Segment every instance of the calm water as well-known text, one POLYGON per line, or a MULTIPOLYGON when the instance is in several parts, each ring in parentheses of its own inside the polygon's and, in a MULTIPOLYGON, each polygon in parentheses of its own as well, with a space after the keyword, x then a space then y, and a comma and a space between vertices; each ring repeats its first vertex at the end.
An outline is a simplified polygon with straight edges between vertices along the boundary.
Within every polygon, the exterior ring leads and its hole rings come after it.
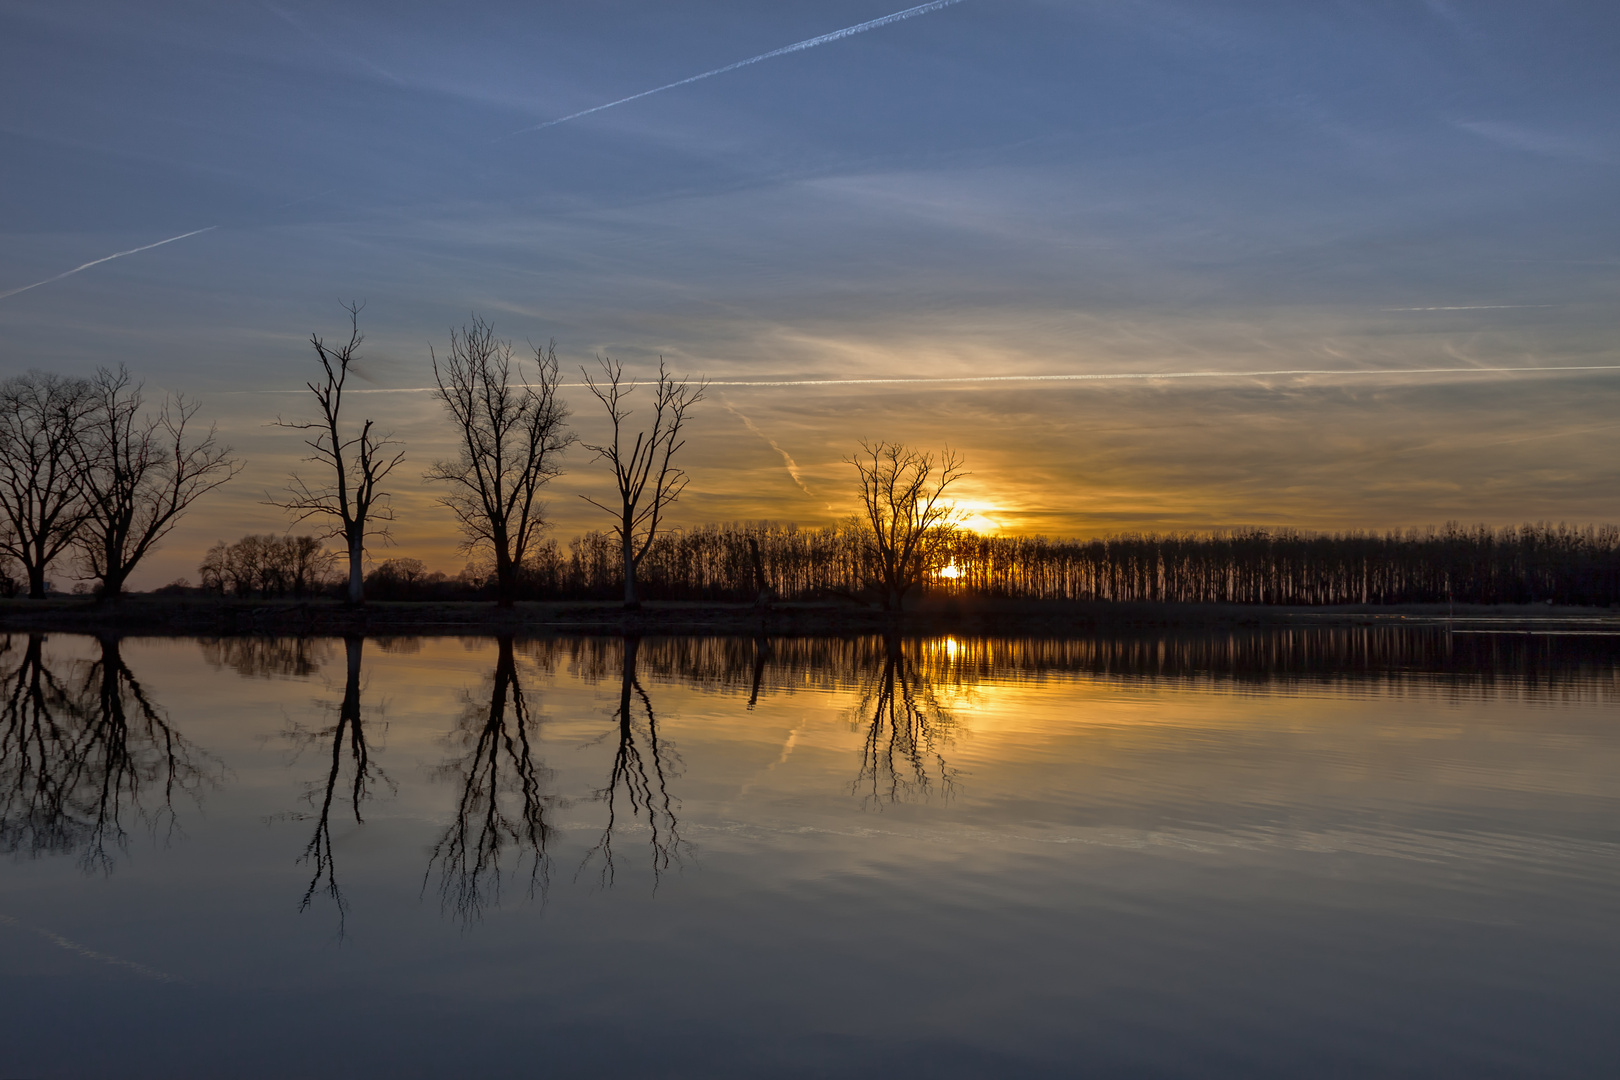
POLYGON ((1620 638, 1386 630, 1082 640, 412 639, 163 640, 11 637, 1 654, 0 1077, 763 1075, 1000 1076, 1617 1075, 1620 1053, 1620 638))

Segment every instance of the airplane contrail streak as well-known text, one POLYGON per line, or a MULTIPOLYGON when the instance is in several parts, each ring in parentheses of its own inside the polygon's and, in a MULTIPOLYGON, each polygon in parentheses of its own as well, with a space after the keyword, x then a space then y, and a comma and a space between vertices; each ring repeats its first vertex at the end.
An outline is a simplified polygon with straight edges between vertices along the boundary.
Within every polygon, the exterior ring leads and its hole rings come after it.
MULTIPOLYGON (((919 387, 996 383, 1144 381, 1320 376, 1337 377, 1365 377, 1440 374, 1468 375, 1479 374, 1514 374, 1533 375, 1545 373, 1582 372, 1603 373, 1620 372, 1620 365, 1548 365, 1530 366, 1339 369, 1285 369, 1238 371, 1205 370, 1201 371, 938 377, 835 378, 786 380, 708 380, 705 385, 717 388, 733 387, 784 388, 825 386, 914 385, 919 387)), ((345 390, 350 394, 438 392, 436 386, 345 390)), ((226 394, 291 394, 308 393, 306 389, 219 391, 226 394)), ((586 384, 562 383, 563 387, 581 387, 586 384)))
POLYGON ((143 246, 119 252, 87 262, 67 271, 46 279, 2 293, 0 299, 4 299, 68 277, 100 264, 129 255, 149 250, 219 228, 217 225, 196 230, 143 246))
POLYGON ((964 0, 933 0, 904 10, 789 45, 670 83, 513 132, 513 136, 541 130, 571 121, 648 96, 686 85, 780 56, 816 47, 951 6, 964 0))
POLYGON ((1416 312, 1494 310, 1543 308, 1550 308, 1558 306, 1553 304, 1481 304, 1479 305, 1464 305, 1384 308, 1380 310, 1391 312, 1416 312))
POLYGON ((790 454, 764 432, 749 418, 736 409, 722 394, 721 399, 723 406, 741 421, 748 430, 764 441, 782 457, 784 467, 795 484, 808 496, 815 497, 803 479, 800 468, 790 454))

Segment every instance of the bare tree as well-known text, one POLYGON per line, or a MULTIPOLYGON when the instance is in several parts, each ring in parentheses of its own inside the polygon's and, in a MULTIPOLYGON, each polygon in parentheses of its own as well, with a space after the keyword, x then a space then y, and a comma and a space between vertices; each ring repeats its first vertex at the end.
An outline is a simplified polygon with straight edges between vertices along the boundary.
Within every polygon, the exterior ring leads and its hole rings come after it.
POLYGON ((75 458, 83 491, 84 517, 74 541, 91 576, 101 581, 101 599, 118 600, 131 571, 172 529, 194 501, 231 479, 242 468, 229 447, 218 444, 213 426, 202 437, 188 439, 185 429, 201 405, 180 395, 166 400, 157 415, 143 414, 141 388, 122 365, 115 371, 102 367, 91 383, 86 421, 76 445, 75 458))
POLYGON ((640 639, 631 635, 623 640, 620 704, 614 718, 618 724, 618 745, 606 787, 598 790, 595 797, 607 805, 607 819, 602 835, 580 866, 580 873, 600 856, 599 882, 604 888, 613 885, 616 871, 613 842, 620 815, 620 792, 626 795, 631 822, 646 825, 655 890, 664 872, 672 866, 679 866, 688 845, 679 832, 678 812, 681 801, 670 793, 667 781, 679 775, 680 757, 660 735, 651 699, 638 680, 637 661, 640 639), (643 719, 638 722, 636 716, 638 702, 643 719))
POLYGON ((71 545, 84 516, 83 480, 75 460, 75 450, 91 407, 91 385, 86 380, 35 371, 0 382, 0 518, 0 553, 20 562, 26 576, 30 598, 43 599, 46 593, 46 573, 50 563, 71 545))
POLYGON ((544 789, 552 772, 534 757, 534 738, 539 724, 523 692, 512 635, 501 635, 487 701, 466 695, 466 708, 450 738, 459 753, 438 769, 439 775, 458 784, 455 817, 431 852, 428 871, 439 868, 441 909, 454 912, 467 925, 479 922, 487 906, 499 904, 504 875, 528 862, 528 895, 546 898, 554 826, 546 820, 547 811, 559 802, 544 789))
POLYGON ((300 904, 300 911, 308 909, 318 891, 331 896, 339 915, 339 934, 341 938, 348 906, 337 878, 330 820, 335 803, 346 795, 356 824, 364 824, 362 806, 375 795, 374 786, 379 782, 393 792, 396 785, 372 760, 362 711, 362 655, 364 639, 358 634, 345 635, 346 674, 344 695, 337 708, 337 724, 323 730, 309 731, 295 726, 286 733, 295 744, 320 745, 330 738, 330 757, 325 780, 309 784, 305 797, 316 811, 314 831, 299 861, 313 866, 314 871, 300 904), (350 757, 348 791, 340 792, 346 743, 350 757))
POLYGON ((330 349, 317 334, 310 337, 324 376, 306 383, 316 400, 321 418, 309 421, 276 420, 277 426, 315 433, 304 441, 313 454, 305 460, 316 463, 327 478, 314 484, 295 473, 289 481, 287 498, 268 502, 292 513, 296 522, 314 519, 325 521, 328 536, 342 536, 349 558, 348 599, 351 604, 364 603, 364 542, 374 520, 391 521, 393 517, 387 494, 377 486, 404 458, 403 450, 390 455, 387 448, 399 444, 388 435, 374 433, 372 419, 363 420, 359 433, 345 436, 340 422, 343 389, 364 337, 358 329, 358 305, 348 305, 352 334, 346 345, 330 349))
POLYGON ((901 611, 906 592, 924 580, 947 545, 960 515, 944 498, 947 488, 967 474, 962 457, 947 448, 937 456, 897 443, 862 441, 862 452, 845 460, 858 469, 864 517, 860 522, 874 583, 882 592, 886 610, 901 611))
POLYGON ((434 462, 425 479, 451 484, 450 492, 439 500, 455 515, 468 551, 486 547, 493 557, 499 606, 512 606, 523 561, 546 526, 540 490, 561 471, 558 458, 575 439, 564 423, 569 411, 558 397, 559 371, 553 342, 544 349, 535 348, 535 378, 528 382, 510 343, 497 339, 490 325, 477 316, 461 332, 451 331, 450 351, 442 366, 436 353, 432 361, 439 396, 460 431, 456 460, 434 462))
POLYGON ((936 792, 946 799, 954 794, 956 770, 947 764, 941 746, 951 740, 956 720, 941 706, 926 672, 913 656, 907 656, 902 638, 895 634, 885 634, 882 666, 863 672, 861 699, 854 712, 864 729, 861 770, 851 786, 852 794, 862 794, 866 807, 879 809, 890 803, 931 798, 936 792))
POLYGON ((606 409, 612 426, 611 442, 601 445, 583 444, 612 467, 621 505, 613 508, 586 496, 582 497, 615 517, 613 532, 619 541, 624 569, 625 608, 639 608, 636 572, 653 543, 665 510, 678 499, 689 478, 671 460, 684 444, 682 433, 689 410, 703 398, 705 383, 692 386, 687 379, 676 380, 661 360, 654 394, 651 426, 631 434, 627 422, 631 414, 625 399, 639 387, 633 379, 627 379, 619 362, 599 357, 602 370, 600 382, 582 368, 587 387, 606 409))

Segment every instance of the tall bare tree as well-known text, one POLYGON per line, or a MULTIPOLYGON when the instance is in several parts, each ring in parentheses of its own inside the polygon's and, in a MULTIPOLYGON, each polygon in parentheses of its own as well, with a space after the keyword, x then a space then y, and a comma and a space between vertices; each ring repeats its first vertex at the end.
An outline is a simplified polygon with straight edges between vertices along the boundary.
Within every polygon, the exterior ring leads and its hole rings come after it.
POLYGON ((613 885, 616 871, 613 846, 616 828, 620 825, 620 794, 626 795, 631 823, 646 825, 655 887, 671 865, 679 865, 688 846, 679 831, 680 800, 669 792, 669 779, 679 776, 680 756, 660 735, 651 699, 639 681, 636 667, 640 638, 631 635, 623 639, 621 690, 619 706, 614 718, 618 723, 618 745, 606 786, 595 794, 607 807, 607 820, 601 837, 582 862, 580 872, 600 856, 599 882, 604 888, 613 885))
POLYGON ((564 424, 569 411, 558 397, 559 370, 553 343, 535 350, 533 378, 528 380, 510 342, 497 339, 490 325, 475 315, 470 325, 451 333, 450 350, 442 365, 436 353, 432 363, 439 395, 459 431, 457 458, 433 463, 425 478, 450 484, 450 492, 439 500, 455 515, 468 551, 487 548, 494 561, 498 604, 512 606, 523 561, 545 528, 544 503, 538 498, 544 486, 561 471, 560 456, 576 438, 564 424))
POLYGON ((651 426, 631 432, 626 399, 640 384, 625 376, 621 363, 605 357, 599 359, 602 370, 599 380, 582 367, 586 385, 606 410, 612 426, 611 441, 601 445, 582 444, 612 467, 620 503, 616 508, 585 496, 581 497, 614 516, 613 532, 619 541, 623 563, 625 608, 632 609, 640 607, 636 573, 655 538, 665 510, 677 500, 689 480, 685 472, 671 463, 685 441, 682 434, 690 409, 703 398, 705 385, 670 375, 662 359, 654 390, 651 426))
POLYGON ((946 490, 967 474, 962 457, 947 448, 937 456, 899 443, 861 441, 862 452, 845 460, 859 471, 863 512, 860 524, 875 585, 882 590, 885 609, 901 611, 905 594, 926 578, 947 546, 960 515, 945 499, 946 490))
POLYGON ((528 862, 528 896, 546 898, 554 826, 546 820, 547 811, 558 804, 557 797, 544 790, 552 772, 534 757, 534 744, 538 723, 523 692, 512 635, 499 636, 497 658, 486 701, 466 695, 467 706, 450 738, 458 753, 438 769, 441 777, 455 782, 459 790, 455 817, 431 852, 429 870, 439 867, 442 910, 455 912, 465 924, 478 923, 488 905, 499 904, 504 875, 528 862))
POLYGON ((313 483, 294 473, 287 488, 288 497, 268 502, 292 513, 296 522, 314 519, 325 523, 328 536, 343 537, 349 560, 348 599, 351 604, 364 603, 364 541, 374 522, 393 520, 388 493, 377 487, 404 458, 403 451, 390 453, 389 447, 400 445, 387 434, 375 433, 372 419, 364 419, 357 434, 346 434, 341 423, 342 395, 347 377, 357 360, 363 336, 358 329, 359 305, 348 305, 352 332, 348 342, 337 348, 328 347, 319 335, 310 336, 323 374, 307 383, 321 414, 317 420, 302 421, 276 420, 277 426, 314 433, 304 441, 313 453, 306 460, 317 464, 324 477, 313 483))
POLYGON ((83 479, 74 455, 93 401, 88 380, 35 371, 0 382, 0 520, 0 553, 20 562, 26 576, 30 598, 43 599, 46 593, 46 573, 49 565, 71 545, 84 517, 83 479))
POLYGON ((241 468, 228 446, 219 445, 213 426, 203 436, 188 438, 186 428, 201 405, 180 395, 167 399, 156 415, 143 413, 141 388, 122 365, 116 370, 102 368, 91 382, 87 415, 75 452, 84 505, 83 521, 75 537, 85 567, 100 583, 102 600, 118 600, 133 569, 172 529, 194 501, 231 479, 241 468))

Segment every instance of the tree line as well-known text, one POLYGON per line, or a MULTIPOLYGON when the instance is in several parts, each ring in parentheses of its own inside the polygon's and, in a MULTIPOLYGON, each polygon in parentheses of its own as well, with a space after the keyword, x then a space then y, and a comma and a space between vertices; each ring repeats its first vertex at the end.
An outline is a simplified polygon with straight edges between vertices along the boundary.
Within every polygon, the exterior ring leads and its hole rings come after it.
MULTIPOLYGON (((431 463, 424 474, 461 533, 468 569, 452 578, 405 557, 368 565, 369 543, 386 536, 393 514, 387 482, 406 459, 400 441, 345 405, 345 390, 362 348, 358 305, 348 305, 348 338, 332 345, 314 333, 309 414, 274 421, 301 436, 309 456, 270 503, 318 531, 309 536, 252 535, 211 548, 198 569, 204 589, 219 594, 268 597, 325 595, 341 567, 345 600, 486 597, 506 607, 520 599, 618 597, 632 609, 643 599, 756 600, 847 597, 897 610, 922 589, 1008 599, 1309 605, 1430 602, 1611 604, 1620 601, 1620 534, 1614 527, 1533 525, 1322 534, 1285 530, 1121 536, 1092 540, 981 536, 964 529, 949 490, 968 474, 961 454, 866 440, 850 458, 860 510, 840 523, 818 529, 749 522, 672 529, 668 515, 689 481, 678 462, 691 416, 706 387, 659 365, 656 378, 641 386, 610 356, 581 371, 587 391, 609 423, 602 442, 581 445, 612 481, 601 497, 583 496, 609 523, 562 546, 549 534, 544 495, 574 445, 554 342, 523 356, 477 315, 431 355, 434 391, 456 435, 454 455, 431 463)), ((196 431, 197 402, 173 395, 152 411, 123 367, 84 380, 36 371, 0 382, 0 557, 21 566, 30 597, 44 597, 50 563, 70 553, 102 599, 117 599, 131 574, 197 499, 234 477, 242 466, 212 429, 196 431)))
MULTIPOLYGON (((1494 529, 1486 525, 1369 533, 1312 534, 1289 530, 1167 535, 1129 535, 1089 540, 979 535, 959 528, 944 536, 914 591, 946 595, 1038 600, 1302 605, 1431 603, 1608 605, 1620 602, 1620 528, 1540 524, 1494 529)), ((638 588, 651 599, 733 602, 843 598, 882 604, 886 595, 865 524, 851 520, 811 529, 769 522, 739 522, 673 529, 658 535, 642 560, 638 588)), ((550 537, 537 545, 513 576, 517 599, 613 599, 623 592, 621 545, 612 533, 591 531, 560 544, 550 537)), ((418 559, 400 558, 382 561, 365 578, 369 596, 400 600, 462 600, 494 597, 493 574, 475 564, 458 574, 430 573, 418 559)), ((202 579, 213 590, 234 595, 296 595, 273 571, 269 589, 232 585, 249 577, 217 579, 205 568, 202 579)), ((246 537, 249 557, 272 538, 246 537)))

